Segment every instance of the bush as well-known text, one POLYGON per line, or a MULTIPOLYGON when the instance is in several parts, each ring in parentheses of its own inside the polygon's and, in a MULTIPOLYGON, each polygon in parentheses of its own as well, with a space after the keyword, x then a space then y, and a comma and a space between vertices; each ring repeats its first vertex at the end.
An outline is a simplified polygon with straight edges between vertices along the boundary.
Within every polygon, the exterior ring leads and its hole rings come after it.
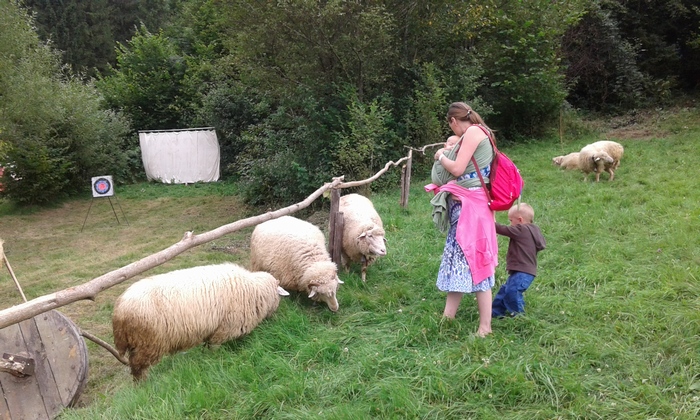
POLYGON ((14 4, 2 2, 0 6, 0 64, 0 123, 4 152, 0 159, 0 165, 6 167, 2 180, 4 187, 3 195, 18 203, 36 204, 49 203, 66 196, 87 190, 91 176, 109 173, 121 182, 129 178, 128 162, 134 157, 123 151, 135 140, 128 136, 129 125, 119 114, 103 110, 100 97, 94 88, 73 77, 62 75, 59 56, 46 45, 41 43, 33 31, 29 17, 14 4))

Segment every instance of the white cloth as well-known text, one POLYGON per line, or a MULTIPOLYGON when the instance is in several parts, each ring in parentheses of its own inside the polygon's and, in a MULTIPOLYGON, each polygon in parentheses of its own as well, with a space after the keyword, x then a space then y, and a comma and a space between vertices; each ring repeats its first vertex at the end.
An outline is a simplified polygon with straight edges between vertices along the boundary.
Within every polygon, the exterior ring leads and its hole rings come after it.
POLYGON ((211 128, 203 129, 170 130, 154 131, 139 131, 139 137, 143 164, 148 180, 155 180, 165 183, 189 183, 218 181, 220 174, 220 150, 215 130, 211 128))

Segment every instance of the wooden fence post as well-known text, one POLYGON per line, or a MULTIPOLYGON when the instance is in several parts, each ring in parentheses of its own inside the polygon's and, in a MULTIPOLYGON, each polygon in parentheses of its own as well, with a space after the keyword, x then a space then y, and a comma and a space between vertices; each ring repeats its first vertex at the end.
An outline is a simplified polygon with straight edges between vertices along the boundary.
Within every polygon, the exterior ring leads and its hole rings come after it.
POLYGON ((400 204, 403 208, 407 208, 410 187, 410 183, 412 162, 412 149, 409 149, 408 158, 406 164, 402 167, 401 186, 401 195, 400 204))
POLYGON ((340 189, 334 187, 331 191, 331 202, 329 220, 329 252, 333 262, 338 266, 339 270, 341 266, 341 256, 344 222, 343 213, 339 212, 340 189))

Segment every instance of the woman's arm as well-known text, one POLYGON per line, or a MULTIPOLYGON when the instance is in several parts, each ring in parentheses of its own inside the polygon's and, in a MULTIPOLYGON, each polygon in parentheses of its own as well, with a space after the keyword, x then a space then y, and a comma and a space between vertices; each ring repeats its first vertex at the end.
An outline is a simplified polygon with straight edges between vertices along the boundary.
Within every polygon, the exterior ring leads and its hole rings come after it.
POLYGON ((439 158, 443 167, 454 176, 458 177, 463 174, 475 151, 480 142, 484 139, 485 135, 483 131, 478 127, 473 125, 468 127, 464 135, 460 149, 457 153, 456 160, 451 160, 446 157, 439 158))

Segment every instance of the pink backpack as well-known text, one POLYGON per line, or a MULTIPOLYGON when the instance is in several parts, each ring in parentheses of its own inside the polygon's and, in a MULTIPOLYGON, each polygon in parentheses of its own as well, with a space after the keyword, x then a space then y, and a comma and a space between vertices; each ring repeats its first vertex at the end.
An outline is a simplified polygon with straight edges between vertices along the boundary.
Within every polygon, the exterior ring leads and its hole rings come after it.
POLYGON ((492 145, 494 152, 494 157, 491 163, 490 174, 490 187, 487 187, 477 164, 473 156, 471 160, 475 168, 488 199, 488 204, 491 210, 496 211, 508 211, 516 201, 520 198, 524 184, 524 181, 516 165, 503 153, 498 150, 489 130, 482 126, 478 125, 487 135, 492 145))

